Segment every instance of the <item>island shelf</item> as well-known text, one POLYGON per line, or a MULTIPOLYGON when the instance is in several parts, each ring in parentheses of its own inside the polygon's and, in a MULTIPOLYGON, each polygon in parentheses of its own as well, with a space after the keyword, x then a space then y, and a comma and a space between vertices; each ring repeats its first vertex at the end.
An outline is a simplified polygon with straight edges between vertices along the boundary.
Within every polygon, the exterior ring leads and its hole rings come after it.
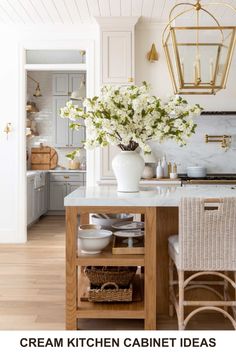
POLYGON ((66 206, 66 330, 77 330, 77 319, 88 318, 144 319, 144 328, 149 330, 156 329, 156 208, 152 207, 120 206, 110 207, 87 205, 85 206, 66 206), (80 223, 88 223, 89 217, 89 213, 124 213, 141 214, 144 216, 145 228, 145 248, 144 255, 112 255, 111 246, 101 253, 96 255, 89 255, 81 253, 77 248, 78 215, 80 218, 80 223), (141 283, 140 288, 142 295, 138 301, 133 301, 130 303, 93 303, 86 301, 81 301, 88 285, 88 280, 83 273, 79 271, 79 266, 142 266, 144 269, 144 274, 136 277, 135 281, 141 283), (150 290, 150 283, 152 286, 150 290))

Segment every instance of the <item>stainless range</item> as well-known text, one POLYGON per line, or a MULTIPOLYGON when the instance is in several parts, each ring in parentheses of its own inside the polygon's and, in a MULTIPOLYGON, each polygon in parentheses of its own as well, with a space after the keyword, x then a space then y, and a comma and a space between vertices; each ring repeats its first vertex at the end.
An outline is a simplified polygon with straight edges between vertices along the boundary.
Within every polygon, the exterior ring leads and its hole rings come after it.
POLYGON ((210 174, 203 178, 195 178, 189 177, 185 174, 180 174, 179 177, 181 180, 182 184, 236 184, 236 174, 210 174))

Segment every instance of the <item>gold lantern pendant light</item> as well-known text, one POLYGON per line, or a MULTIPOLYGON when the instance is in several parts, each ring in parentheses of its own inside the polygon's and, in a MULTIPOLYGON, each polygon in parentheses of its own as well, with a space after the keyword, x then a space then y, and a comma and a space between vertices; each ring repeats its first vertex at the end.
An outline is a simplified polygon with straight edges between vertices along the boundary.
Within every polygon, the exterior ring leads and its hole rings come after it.
POLYGON ((162 42, 175 95, 176 94, 214 94, 220 90, 225 89, 234 50, 236 39, 236 26, 221 26, 219 20, 212 14, 208 8, 212 6, 223 6, 230 9, 236 13, 236 9, 228 3, 216 3, 202 4, 199 0, 195 3, 179 3, 172 8, 169 15, 169 23, 165 28, 162 35, 162 42), (190 26, 183 26, 182 24, 186 19, 185 14, 189 15, 192 11, 194 14, 194 23, 190 26), (200 23, 202 19, 213 25, 204 25, 200 23))

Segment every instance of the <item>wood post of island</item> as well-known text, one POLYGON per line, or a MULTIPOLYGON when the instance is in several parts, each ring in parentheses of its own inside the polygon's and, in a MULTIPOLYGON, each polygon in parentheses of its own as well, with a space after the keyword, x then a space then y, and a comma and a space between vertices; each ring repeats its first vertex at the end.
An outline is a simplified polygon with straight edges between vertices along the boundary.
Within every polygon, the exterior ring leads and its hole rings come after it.
POLYGON ((67 206, 66 209, 66 330, 77 330, 77 319, 84 318, 107 318, 144 319, 144 328, 147 330, 156 330, 156 271, 157 267, 156 260, 156 228, 157 216, 156 207, 110 206, 67 206), (101 253, 96 255, 90 255, 82 254, 77 248, 78 215, 81 215, 81 223, 87 223, 89 213, 122 213, 143 214, 145 219, 145 255, 112 255, 111 248, 105 250, 101 253), (101 266, 140 266, 144 267, 144 299, 137 302, 112 304, 108 303, 103 304, 80 301, 80 297, 83 290, 88 284, 87 280, 84 274, 78 272, 78 266, 90 266, 88 265, 101 266))

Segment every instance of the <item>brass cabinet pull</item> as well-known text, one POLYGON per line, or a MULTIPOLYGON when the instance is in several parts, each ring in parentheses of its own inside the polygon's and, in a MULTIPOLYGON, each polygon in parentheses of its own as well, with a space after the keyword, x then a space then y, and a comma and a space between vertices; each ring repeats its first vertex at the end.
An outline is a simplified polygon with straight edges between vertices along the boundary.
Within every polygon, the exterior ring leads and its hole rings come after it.
POLYGON ((128 82, 134 82, 134 78, 133 77, 129 77, 128 80, 128 82))
POLYGON ((64 176, 64 179, 69 179, 71 177, 67 176, 64 176))

